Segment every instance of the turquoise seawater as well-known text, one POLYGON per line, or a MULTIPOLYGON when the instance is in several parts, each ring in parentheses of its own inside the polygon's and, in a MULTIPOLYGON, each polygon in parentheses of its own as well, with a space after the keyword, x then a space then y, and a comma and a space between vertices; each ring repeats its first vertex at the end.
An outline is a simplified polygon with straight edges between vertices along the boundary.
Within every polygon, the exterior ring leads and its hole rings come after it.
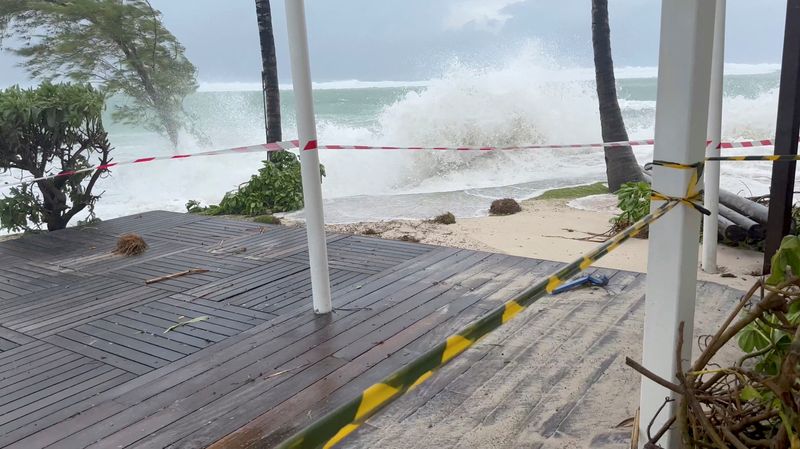
MULTIPOLYGON (((587 143, 600 141, 599 121, 593 83, 585 78, 565 79, 554 73, 513 66, 494 69, 458 70, 431 81, 410 86, 368 87, 357 84, 345 89, 321 85, 314 93, 319 139, 323 144, 366 144, 442 146, 476 145, 491 146, 543 143, 587 143)), ((554 150, 480 153, 385 151, 341 151, 320 153, 328 174, 323 183, 327 221, 334 222, 427 217, 449 210, 462 217, 484 215, 492 198, 511 196, 522 200, 551 188, 604 180, 604 162, 601 151, 554 150)), ((222 195, 248 179, 261 164, 262 155, 250 154, 178 161, 117 168, 99 186, 105 193, 96 210, 103 219, 149 210, 160 209, 182 211, 187 200, 195 199, 207 204, 218 202, 222 195)), ((109 113, 122 98, 111 99, 105 119, 116 160, 218 149, 264 142, 264 124, 261 93, 254 90, 205 91, 189 96, 185 104, 205 138, 201 140, 185 134, 176 150, 159 134, 141 127, 115 123, 109 113)), ((770 138, 773 134, 777 101, 778 73, 774 72, 725 77, 724 139, 770 138)), ((652 77, 618 79, 620 102, 631 139, 653 137, 657 80, 652 77)), ((723 188, 757 194, 768 191, 769 164, 727 164, 723 165, 723 188)), ((281 92, 284 139, 296 138, 292 90, 281 92)), ((652 148, 636 148, 636 154, 642 164, 652 159, 652 148)))

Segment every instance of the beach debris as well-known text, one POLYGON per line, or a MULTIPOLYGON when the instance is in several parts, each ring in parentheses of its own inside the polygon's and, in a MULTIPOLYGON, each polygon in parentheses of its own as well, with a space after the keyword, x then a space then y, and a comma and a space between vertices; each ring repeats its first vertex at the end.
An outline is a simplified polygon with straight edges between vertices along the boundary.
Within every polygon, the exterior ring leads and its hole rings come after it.
POLYGON ((516 200, 509 198, 505 198, 503 199, 499 199, 492 202, 489 211, 491 215, 509 215, 517 213, 521 211, 521 208, 519 204, 516 200))
POLYGON ((280 225, 282 221, 277 217, 270 214, 265 214, 267 215, 262 215, 254 217, 253 221, 257 223, 265 224, 280 225))
POLYGON ((555 235, 543 235, 543 237, 554 238, 559 238, 571 240, 592 242, 595 243, 605 243, 616 234, 613 227, 608 230, 602 233, 592 233, 584 231, 580 231, 573 229, 565 228, 561 228, 565 231, 571 233, 579 232, 580 233, 587 234, 587 236, 581 237, 571 237, 555 235))
POLYGON ((402 236, 398 239, 398 240, 406 242, 410 242, 417 243, 421 241, 417 238, 413 236, 406 234, 402 236))
POLYGON ((698 339, 700 354, 693 364, 687 367, 682 359, 684 339, 684 322, 679 323, 676 354, 664 354, 664 358, 674 356, 677 381, 660 377, 630 358, 626 358, 626 364, 643 376, 673 391, 678 398, 665 401, 677 401, 675 414, 667 419, 655 415, 666 424, 649 436, 644 447, 658 448, 659 441, 669 428, 677 428, 684 447, 745 448, 799 448, 800 410, 800 322, 796 314, 800 300, 800 279, 792 275, 775 279, 772 284, 762 279, 755 283, 726 318, 721 317, 722 324, 715 334, 698 339), (716 356, 730 344, 737 344, 743 352, 737 360, 721 365, 716 356))
POLYGON ((266 376, 264 376, 264 379, 267 379, 279 376, 305 367, 309 365, 308 363, 290 368, 276 372, 266 376))
POLYGON ((455 224, 456 220, 455 216, 450 212, 446 212, 433 218, 433 219, 429 220, 434 223, 446 225, 455 224))
POLYGON ((198 274, 210 271, 206 269, 190 269, 183 271, 151 279, 145 281, 146 286, 147 285, 181 277, 187 275, 194 274, 198 274))
POLYGON ((364 235, 379 235, 380 233, 373 228, 367 228, 361 233, 364 235))
POLYGON ((200 316, 188 320, 180 321, 168 327, 163 333, 167 333, 179 327, 194 323, 210 320, 208 316, 200 316))
POLYGON ((553 290, 552 294, 554 295, 586 286, 592 286, 603 287, 608 285, 609 280, 607 276, 603 275, 598 276, 589 275, 580 277, 568 282, 553 290))
POLYGON ((114 253, 126 256, 134 256, 143 254, 149 246, 139 234, 123 234, 118 240, 114 253))

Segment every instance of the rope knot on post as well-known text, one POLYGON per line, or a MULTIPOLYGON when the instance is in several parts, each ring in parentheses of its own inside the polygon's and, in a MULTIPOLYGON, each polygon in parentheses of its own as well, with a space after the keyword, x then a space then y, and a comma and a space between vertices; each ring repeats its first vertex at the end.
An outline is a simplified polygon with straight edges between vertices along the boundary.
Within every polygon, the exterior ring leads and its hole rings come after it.
POLYGON ((687 164, 658 160, 654 160, 651 164, 668 168, 683 170, 694 170, 688 186, 686 195, 683 197, 670 196, 656 191, 651 192, 651 200, 661 200, 663 201, 681 203, 693 208, 702 214, 707 216, 712 213, 702 205, 703 197, 703 190, 698 189, 699 182, 702 176, 704 167, 704 162, 699 162, 691 164, 687 164))

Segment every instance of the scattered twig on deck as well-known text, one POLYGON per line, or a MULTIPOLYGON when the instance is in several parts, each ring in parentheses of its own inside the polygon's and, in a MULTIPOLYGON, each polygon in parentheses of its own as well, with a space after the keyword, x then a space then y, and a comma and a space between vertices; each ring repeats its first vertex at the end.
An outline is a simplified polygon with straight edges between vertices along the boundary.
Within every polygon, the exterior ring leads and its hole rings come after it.
POLYGON ((286 369, 263 377, 265 378, 263 379, 267 379, 279 376, 280 375, 288 373, 296 370, 301 369, 309 365, 310 364, 306 363, 295 367, 286 369))
POLYGON ((167 333, 179 327, 194 323, 210 320, 208 316, 201 316, 184 321, 180 321, 172 325, 165 330, 164 333, 167 333))
POLYGON ((164 281, 173 279, 187 275, 205 273, 210 270, 204 269, 191 269, 183 271, 151 279, 144 281, 147 285, 164 281))

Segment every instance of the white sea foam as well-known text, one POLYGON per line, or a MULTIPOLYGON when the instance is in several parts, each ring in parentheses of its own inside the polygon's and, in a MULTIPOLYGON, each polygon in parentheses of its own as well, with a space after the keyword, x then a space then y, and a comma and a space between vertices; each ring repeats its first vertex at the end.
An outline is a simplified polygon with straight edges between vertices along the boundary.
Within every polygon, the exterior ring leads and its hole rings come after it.
MULTIPOLYGON (((323 143, 450 146, 461 145, 506 145, 544 143, 586 143, 600 141, 599 117, 591 70, 560 67, 556 59, 532 43, 491 68, 451 61, 437 78, 429 81, 366 83, 358 81, 316 84, 317 89, 415 86, 411 91, 397 89, 386 106, 367 113, 361 105, 346 112, 347 103, 334 93, 319 120, 319 138, 323 143)), ((602 151, 569 150, 495 152, 455 152, 363 151, 321 152, 328 175, 322 184, 327 203, 326 216, 331 222, 403 217, 424 217, 448 209, 461 216, 484 214, 489 199, 505 196, 526 198, 551 188, 604 180, 605 169, 602 151)), ((207 204, 218 202, 223 194, 249 178, 261 165, 259 155, 239 155, 214 158, 147 164, 147 168, 121 167, 98 186, 106 192, 98 204, 99 216, 107 218, 153 209, 181 210, 188 199, 198 199, 207 204)), ((180 152, 191 152, 263 142, 263 120, 259 95, 245 92, 260 89, 260 84, 245 83, 203 84, 205 92, 222 90, 228 93, 204 93, 188 103, 191 111, 199 115, 211 146, 184 135, 180 152), (202 100, 206 106, 192 105, 202 100)), ((770 85, 760 91, 726 97, 723 130, 724 139, 764 138, 773 136, 778 92, 770 85)), ((148 155, 171 154, 167 141, 149 131, 109 123, 117 160, 148 155)), ((654 137, 655 80, 647 81, 644 96, 620 100, 632 140, 654 137)), ((724 163, 722 188, 759 194, 768 192, 771 165, 764 163, 724 163)), ((726 65, 727 73, 750 74, 771 73, 776 65, 726 65)), ((618 68, 619 79, 654 77, 655 67, 618 68)), ((284 138, 295 138, 294 118, 288 111, 284 116, 284 138)), ((635 148, 640 164, 652 160, 652 148, 635 148)), ((753 153, 765 150, 738 150, 732 153, 753 153)), ((367 89, 362 98, 371 98, 367 89)))
MULTIPOLYGON (((312 82, 313 90, 320 90, 355 89, 378 88, 419 87, 429 86, 430 81, 392 81, 388 80, 380 81, 365 81, 352 79, 354 80, 341 80, 322 82, 312 82)), ((210 82, 200 81, 198 90, 201 92, 240 92, 261 91, 262 87, 260 82, 210 82)), ((293 90, 292 83, 280 83, 280 90, 293 90)))
MULTIPOLYGON (((443 79, 441 77, 428 80, 397 80, 367 81, 354 79, 319 82, 314 82, 312 87, 316 90, 413 87, 428 87, 443 79)), ((551 67, 540 66, 538 72, 542 79, 569 81, 590 81, 595 79, 594 67, 564 67, 556 65, 551 67)), ((198 90, 202 92, 238 92, 261 91, 262 87, 260 82, 222 81, 200 81, 198 90)), ((725 63, 725 75, 753 75, 774 73, 780 70, 780 64, 761 63, 757 64, 725 63)), ((657 77, 657 66, 623 66, 615 69, 615 78, 620 79, 644 79, 657 77)), ((280 90, 292 90, 292 83, 280 83, 280 90)))

